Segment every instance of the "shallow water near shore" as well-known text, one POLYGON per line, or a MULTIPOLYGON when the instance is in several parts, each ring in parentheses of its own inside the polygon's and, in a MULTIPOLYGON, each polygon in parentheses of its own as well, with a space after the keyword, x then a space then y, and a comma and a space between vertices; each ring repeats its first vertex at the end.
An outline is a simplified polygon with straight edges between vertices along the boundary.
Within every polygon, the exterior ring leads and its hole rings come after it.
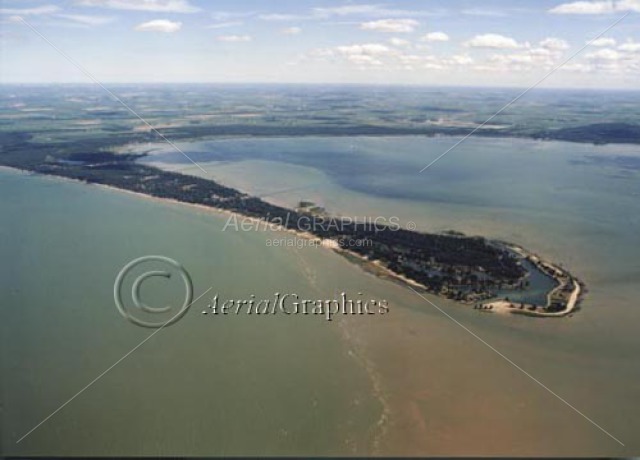
MULTIPOLYGON (((3 374, 10 376, 4 390, 5 449, 10 453, 105 454, 346 454, 351 453, 497 455, 630 455, 640 451, 637 439, 640 368, 637 363, 640 280, 638 225, 640 188, 637 170, 619 167, 616 156, 639 157, 636 147, 549 143, 504 139, 471 139, 416 180, 412 175, 456 139, 393 138, 241 140, 180 145, 188 152, 218 152, 214 161, 196 157, 220 182, 289 206, 307 198, 340 215, 399 217, 402 222, 414 221, 419 230, 437 231, 451 229, 512 241, 563 265, 586 282, 589 292, 581 311, 569 318, 544 320, 479 312, 434 297, 430 299, 626 445, 622 446, 410 290, 377 278, 328 250, 271 248, 264 245, 271 232, 221 232, 225 216, 82 185, 1 171, 3 234, 3 267, 3 304, 20 306, 3 312, 3 374), (146 336, 150 332, 131 325, 118 315, 112 299, 113 278, 124 263, 146 253, 160 253, 180 260, 191 271, 196 287, 214 284, 228 297, 290 289, 325 298, 343 290, 389 300, 391 314, 372 318, 350 317, 327 325, 321 318, 227 318, 212 322, 195 311, 156 337, 70 405, 16 447, 15 440, 146 336), (357 162, 346 165, 340 162, 345 153, 357 152, 357 162), (325 157, 292 161, 298 151, 325 157)), ((180 160, 160 153, 150 158, 190 172, 180 160)))
MULTIPOLYGON (((273 298, 275 292, 297 293, 301 298, 316 299, 321 294, 310 280, 305 257, 288 248, 270 253, 264 233, 223 233, 224 216, 63 180, 0 171, 3 200, 2 252, 3 404, 3 442, 6 453, 36 455, 197 455, 366 453, 377 433, 374 428, 382 406, 371 392, 371 379, 335 323, 329 323, 322 317, 214 316, 202 314, 209 299, 217 294, 222 299, 273 298), (113 299, 113 282, 119 270, 129 261, 148 254, 165 255, 181 262, 192 276, 196 296, 213 286, 210 296, 197 303, 181 321, 161 331, 23 441, 18 439, 154 331, 130 324, 117 312, 113 299)), ((331 261, 331 253, 323 251, 315 258, 318 270, 331 261)), ((170 303, 151 292, 143 292, 148 302, 170 303)))
MULTIPOLYGON (((495 333, 508 336, 507 350, 517 348, 524 358, 532 354, 545 357, 532 367, 546 369, 554 382, 565 373, 566 395, 582 393, 574 385, 593 385, 585 407, 598 405, 622 431, 640 428, 640 420, 630 408, 638 399, 640 389, 632 382, 640 377, 640 368, 631 357, 640 350, 637 328, 640 315, 636 300, 640 294, 640 199, 640 149, 633 145, 597 145, 512 139, 470 138, 420 175, 419 170, 459 140, 455 138, 404 137, 400 138, 355 137, 351 138, 261 139, 187 143, 182 145, 215 179, 278 204, 294 207, 299 200, 312 200, 332 213, 359 217, 398 216, 403 223, 415 222, 419 231, 453 230, 515 242, 561 265, 587 283, 588 294, 579 313, 560 321, 543 321, 472 313, 467 321, 479 321, 495 333), (595 366, 572 374, 573 360, 595 366), (565 369, 560 370, 553 356, 562 356, 565 369), (206 162, 212 157, 219 161, 206 162)), ((148 158, 162 167, 197 174, 183 159, 163 147, 148 158)), ((522 452, 539 453, 523 447, 522 452)))
MULTIPOLYGON (((210 141, 180 144, 182 148, 205 167, 210 177, 278 204, 293 207, 301 200, 312 200, 333 214, 361 217, 396 217, 404 224, 412 221, 422 232, 454 230, 513 242, 565 267, 586 283, 589 293, 585 310, 576 318, 611 322, 625 331, 619 338, 625 340, 635 335, 634 320, 640 313, 633 303, 640 290, 640 148, 634 145, 595 145, 561 142, 548 142, 519 139, 470 138, 422 174, 417 171, 457 142, 458 138, 392 137, 355 137, 351 138, 295 138, 210 141), (220 161, 206 162, 212 156, 220 161)), ((143 161, 192 174, 203 175, 179 154, 162 146, 143 161)))

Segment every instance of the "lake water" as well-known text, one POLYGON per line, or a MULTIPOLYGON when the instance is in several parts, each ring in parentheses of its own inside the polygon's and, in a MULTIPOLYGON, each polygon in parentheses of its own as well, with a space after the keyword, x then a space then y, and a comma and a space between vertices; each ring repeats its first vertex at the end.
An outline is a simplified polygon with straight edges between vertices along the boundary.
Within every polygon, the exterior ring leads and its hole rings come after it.
MULTIPOLYGON (((121 318, 112 299, 115 276, 130 259, 158 253, 180 261, 192 275, 196 296, 210 286, 223 299, 270 298, 277 292, 292 292, 316 300, 321 293, 307 280, 306 261, 292 249, 267 250, 264 233, 222 233, 225 217, 74 183, 4 172, 2 176, 2 259, 3 443, 8 454, 49 455, 197 455, 363 453, 375 434, 374 427, 382 409, 371 389, 371 379, 336 325, 316 317, 203 316, 205 301, 198 302, 180 322, 161 331, 21 443, 14 444, 25 433, 153 332, 136 326, 121 318)), ((323 250, 313 259, 319 271, 339 257, 323 250)))
MULTIPOLYGON (((547 320, 483 313, 433 297, 429 299, 626 445, 619 444, 410 290, 370 275, 328 250, 266 247, 267 232, 222 232, 226 216, 68 182, 2 172, 2 282, 3 307, 4 445, 8 453, 39 454, 299 454, 365 453, 453 455, 629 455, 638 453, 640 382, 639 286, 640 154, 638 147, 588 145, 508 139, 469 139, 421 175, 417 172, 457 140, 450 138, 363 138, 233 139, 179 145, 217 180, 289 207, 306 198, 339 215, 396 217, 427 232, 452 229, 516 242, 566 267, 589 286, 581 311, 569 318, 547 320), (112 300, 113 278, 124 264, 135 257, 157 253, 180 260, 192 273, 197 294, 213 284, 222 297, 266 296, 288 289, 324 298, 342 290, 388 300, 392 311, 384 316, 343 318, 331 323, 312 317, 208 317, 192 310, 178 323, 162 331, 18 445, 14 441, 151 333, 130 324, 118 315, 112 300)), ((151 161, 167 168, 196 174, 183 158, 163 147, 154 148, 151 161)))

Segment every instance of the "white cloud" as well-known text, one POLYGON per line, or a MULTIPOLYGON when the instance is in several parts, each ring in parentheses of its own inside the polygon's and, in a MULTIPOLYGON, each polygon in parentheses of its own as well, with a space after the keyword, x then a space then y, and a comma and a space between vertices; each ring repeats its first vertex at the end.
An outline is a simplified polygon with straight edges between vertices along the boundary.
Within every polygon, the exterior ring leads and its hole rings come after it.
POLYGON ((459 68, 473 64, 475 60, 467 54, 459 54, 446 57, 440 56, 408 53, 400 47, 391 47, 381 43, 365 43, 340 46, 315 50, 310 56, 319 59, 333 59, 340 58, 355 65, 361 69, 385 67, 385 69, 400 69, 408 71, 413 71, 418 69, 441 70, 449 68, 459 68))
POLYGON ((375 66, 382 66, 384 62, 372 56, 355 54, 356 55, 348 55, 347 60, 360 66, 368 66, 366 65, 375 66))
POLYGON ((392 49, 385 45, 376 43, 366 43, 368 44, 347 45, 343 46, 339 46, 335 48, 338 53, 345 55, 365 55, 376 56, 393 54, 394 52, 392 49))
POLYGON ((408 40, 396 37, 392 37, 394 38, 389 39, 389 44, 390 42, 393 46, 400 47, 407 47, 411 46, 411 42, 408 40))
POLYGON ((88 26, 96 26, 103 25, 114 21, 114 17, 96 16, 89 15, 69 14, 56 14, 55 17, 65 19, 80 24, 88 26))
POLYGON ((28 8, 0 8, 0 14, 15 15, 25 16, 34 15, 42 15, 55 13, 60 10, 60 7, 53 5, 43 5, 43 6, 28 8))
POLYGON ((332 17, 359 16, 365 16, 373 18, 378 17, 427 17, 442 14, 442 11, 430 11, 423 9, 417 11, 413 10, 397 9, 389 8, 379 4, 357 4, 355 5, 347 5, 332 7, 325 7, 313 8, 311 15, 315 18, 325 19, 332 17))
MULTIPOLYGON (((585 59, 594 71, 601 71, 612 74, 624 74, 636 76, 640 67, 640 56, 625 51, 621 51, 610 48, 602 48, 585 56, 585 59)), ((640 43, 638 43, 637 51, 640 51, 640 43)))
POLYGON ((403 64, 408 65, 418 64, 427 60, 429 58, 426 56, 424 56, 412 54, 404 54, 399 56, 399 59, 403 64))
POLYGON ((493 10, 485 8, 472 8, 468 9, 462 10, 462 14, 475 16, 488 17, 505 17, 509 15, 506 12, 497 10, 493 10))
POLYGON ((413 32, 415 28, 419 25, 418 21, 411 19, 382 19, 363 23, 359 26, 363 30, 370 30, 389 33, 408 33, 413 32))
POLYGON ((430 32, 432 33, 428 33, 420 38, 421 41, 426 42, 444 42, 449 41, 449 37, 446 33, 442 32, 430 32))
POLYGON ((233 21, 237 21, 251 17, 257 16, 257 13, 249 10, 245 11, 224 11, 218 10, 210 13, 211 18, 218 23, 228 22, 233 21))
POLYGON ((591 65, 583 63, 574 62, 570 62, 562 66, 563 67, 559 70, 566 71, 584 73, 589 73, 593 71, 593 67, 591 65))
POLYGON ((422 68, 430 70, 441 70, 450 69, 453 67, 462 67, 471 65, 475 62, 473 58, 466 54, 460 54, 456 55, 453 55, 449 57, 440 57, 432 55, 426 55, 420 56, 414 55, 404 56, 400 56, 400 60, 409 64, 415 64, 422 63, 422 68))
POLYGON ((576 1, 574 2, 561 4, 549 10, 550 13, 557 14, 583 14, 587 15, 592 14, 607 14, 617 12, 631 11, 640 12, 640 0, 598 0, 596 1, 576 1))
POLYGON ((346 5, 327 7, 315 7, 305 13, 295 14, 284 12, 274 12, 258 14, 257 18, 268 21, 296 21, 319 20, 327 20, 333 18, 337 18, 356 17, 374 19, 383 18, 382 21, 393 20, 406 21, 399 18, 416 18, 437 16, 441 16, 447 13, 443 8, 431 10, 422 9, 418 10, 396 9, 387 7, 381 4, 348 4, 346 5))
POLYGON ((493 54, 486 60, 475 66, 476 71, 489 72, 493 71, 502 73, 517 72, 528 72, 543 69, 550 69, 559 64, 563 58, 563 52, 569 45, 563 40, 555 38, 548 38, 543 40, 536 46, 532 46, 527 42, 520 45, 517 52, 508 52, 497 54, 493 54))
POLYGON ((193 13, 201 10, 190 4, 189 0, 77 0, 77 4, 82 6, 97 7, 126 10, 132 10, 171 13, 193 13))
POLYGON ((243 25, 243 22, 239 21, 229 21, 225 22, 220 22, 212 24, 206 27, 208 29, 220 29, 238 26, 243 25))
POLYGON ((561 4, 548 11, 554 14, 600 14, 614 12, 614 6, 613 1, 577 1, 576 2, 561 4))
POLYGON ((600 47, 615 46, 616 44, 616 40, 612 38, 611 38, 602 37, 597 39, 586 43, 591 45, 592 46, 600 47))
POLYGON ((640 12, 640 0, 619 0, 616 4, 616 9, 619 11, 629 11, 640 12))
POLYGON ((294 21, 298 20, 305 19, 305 17, 300 15, 289 14, 283 13, 270 13, 268 14, 262 14, 258 16, 260 20, 277 22, 282 21, 294 21))
POLYGON ((605 48, 595 52, 589 53, 584 56, 588 59, 595 60, 614 61, 621 58, 621 54, 617 51, 609 48, 605 48))
POLYGON ((217 40, 223 42, 235 43, 244 42, 248 42, 252 41, 252 37, 248 35, 223 35, 217 37, 217 40))
POLYGON ((548 57, 553 56, 557 54, 557 51, 542 47, 538 47, 534 48, 528 48, 527 51, 531 56, 538 57, 548 57))
POLYGON ((365 4, 359 5, 347 5, 334 7, 318 8, 313 9, 314 14, 321 17, 337 16, 358 15, 374 13, 381 8, 377 5, 365 4))
POLYGON ((490 57, 490 61, 503 64, 528 64, 533 63, 534 57, 529 54, 525 53, 519 53, 521 54, 498 55, 494 55, 490 57))
POLYGON ((470 56, 466 55, 455 55, 451 57, 451 62, 458 65, 468 65, 473 63, 474 61, 470 56))
POLYGON ((429 62, 424 65, 423 68, 429 70, 446 70, 447 67, 445 65, 433 62, 429 62))
POLYGON ((565 40, 552 37, 550 37, 543 40, 539 43, 539 46, 546 49, 556 51, 561 51, 569 49, 570 45, 565 40))
POLYGON ((309 57, 322 60, 326 60, 327 58, 331 58, 335 56, 335 53, 333 49, 325 48, 318 48, 310 51, 306 56, 309 57))
POLYGON ((378 43, 366 43, 364 44, 358 44, 338 46, 333 48, 325 48, 313 50, 310 54, 311 57, 322 59, 340 57, 362 69, 369 67, 376 67, 383 64, 383 59, 394 58, 402 55, 397 49, 393 49, 384 44, 378 43))
POLYGON ((302 28, 293 26, 295 27, 290 27, 282 29, 280 32, 284 35, 298 35, 302 32, 302 28))
POLYGON ((632 52, 632 53, 636 52, 640 52, 640 42, 628 42, 623 44, 618 47, 618 50, 625 52, 632 52))
POLYGON ((477 35, 463 44, 468 47, 481 48, 506 49, 511 49, 518 48, 521 46, 512 38, 497 34, 489 34, 477 35))
POLYGON ((180 30, 182 26, 182 22, 174 22, 169 20, 160 19, 156 20, 153 20, 139 24, 135 26, 134 30, 142 32, 154 32, 171 33, 176 32, 180 30))

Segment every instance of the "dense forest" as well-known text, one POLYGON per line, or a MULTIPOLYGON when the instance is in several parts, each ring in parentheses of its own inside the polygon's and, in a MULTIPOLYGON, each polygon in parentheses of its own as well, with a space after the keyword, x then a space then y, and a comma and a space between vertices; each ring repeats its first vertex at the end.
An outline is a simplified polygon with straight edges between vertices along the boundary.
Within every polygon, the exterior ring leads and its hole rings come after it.
MULTIPOLYGON (((314 215, 311 226, 309 214, 278 206, 207 179, 165 171, 135 162, 145 154, 117 154, 108 150, 114 146, 114 139, 108 138, 45 144, 32 141, 29 135, 21 133, 1 133, 0 164, 48 175, 60 176, 90 183, 107 185, 134 192, 227 210, 295 230, 308 232, 319 238, 335 240, 342 249, 379 263, 396 273, 422 284, 430 291, 461 300, 473 301, 491 296, 495 288, 517 285, 526 273, 518 259, 503 246, 477 237, 468 237, 458 234, 427 234, 388 225, 365 223, 323 215, 314 215), (342 245, 343 241, 355 241, 367 242, 360 245, 342 245)), ((139 135, 119 137, 119 144, 139 140, 139 135)))

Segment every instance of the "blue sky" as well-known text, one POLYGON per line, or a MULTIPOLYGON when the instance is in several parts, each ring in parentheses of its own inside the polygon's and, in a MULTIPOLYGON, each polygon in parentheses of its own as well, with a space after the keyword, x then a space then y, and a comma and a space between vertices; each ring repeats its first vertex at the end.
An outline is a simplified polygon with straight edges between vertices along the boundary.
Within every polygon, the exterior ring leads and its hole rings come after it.
POLYGON ((484 86, 528 86, 570 57, 619 18, 628 15, 549 78, 542 87, 640 88, 640 0, 510 0, 467 1, 463 0, 334 1, 180 0, 66 0, 60 1, 0 0, 0 81, 30 83, 91 81, 36 34, 24 21, 83 66, 101 82, 263 82, 406 84, 484 86))

